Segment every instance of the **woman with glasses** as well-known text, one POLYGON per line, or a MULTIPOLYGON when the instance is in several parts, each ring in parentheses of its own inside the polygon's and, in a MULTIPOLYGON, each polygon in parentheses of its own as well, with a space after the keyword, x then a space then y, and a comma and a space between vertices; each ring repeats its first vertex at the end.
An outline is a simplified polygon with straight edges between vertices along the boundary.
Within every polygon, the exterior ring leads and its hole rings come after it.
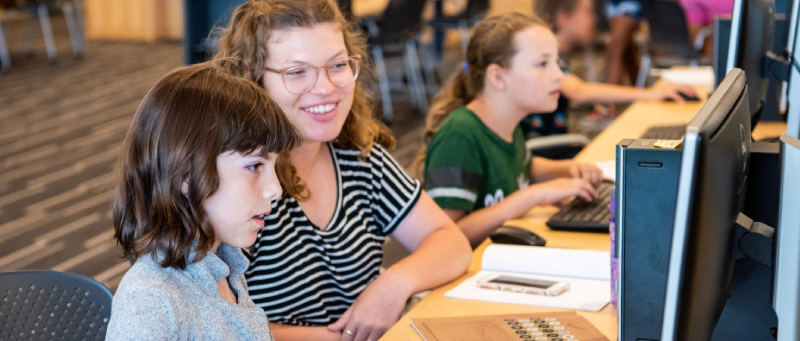
POLYGON ((470 262, 470 247, 464 235, 422 189, 419 182, 409 176, 384 148, 394 146, 389 129, 373 118, 374 99, 368 90, 371 71, 364 37, 345 20, 332 0, 269 0, 247 2, 234 10, 229 27, 224 30, 216 57, 233 72, 259 83, 301 130, 304 140, 300 146, 280 156, 276 169, 286 194, 274 202, 250 254, 251 265, 246 275, 251 297, 267 314, 275 340, 376 340, 397 321, 406 301, 413 293, 440 285, 462 274, 470 262), (413 253, 380 274, 383 241, 389 234, 413 253))

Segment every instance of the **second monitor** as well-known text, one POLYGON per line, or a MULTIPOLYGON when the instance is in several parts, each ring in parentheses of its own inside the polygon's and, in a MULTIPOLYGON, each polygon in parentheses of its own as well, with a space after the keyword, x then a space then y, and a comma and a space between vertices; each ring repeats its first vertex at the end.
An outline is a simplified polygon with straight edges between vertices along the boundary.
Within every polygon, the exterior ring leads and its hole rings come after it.
POLYGON ((750 135, 750 107, 747 100, 748 91, 743 70, 734 69, 725 78, 718 89, 688 126, 683 150, 674 228, 671 248, 661 340, 710 340, 726 302, 733 272, 734 232, 738 215, 743 209, 749 169, 750 135))

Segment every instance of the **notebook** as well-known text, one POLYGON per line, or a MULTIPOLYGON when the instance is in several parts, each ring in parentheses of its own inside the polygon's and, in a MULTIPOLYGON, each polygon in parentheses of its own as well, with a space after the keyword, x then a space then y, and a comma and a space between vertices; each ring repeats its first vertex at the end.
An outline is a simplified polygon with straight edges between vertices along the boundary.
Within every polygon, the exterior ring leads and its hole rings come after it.
POLYGON ((482 270, 472 277, 464 281, 451 290, 445 293, 445 297, 558 308, 598 311, 610 302, 611 295, 610 276, 610 253, 602 251, 580 250, 527 246, 492 244, 487 247, 482 258, 482 270), (557 296, 545 296, 480 288, 477 284, 479 280, 495 274, 554 281, 567 281, 571 285, 569 290, 557 296))

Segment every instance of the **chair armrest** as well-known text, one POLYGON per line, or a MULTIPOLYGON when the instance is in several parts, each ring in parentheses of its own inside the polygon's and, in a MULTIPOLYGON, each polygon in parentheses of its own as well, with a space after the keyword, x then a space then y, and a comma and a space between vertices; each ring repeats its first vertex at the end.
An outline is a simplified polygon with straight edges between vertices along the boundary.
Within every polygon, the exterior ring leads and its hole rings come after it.
POLYGON ((560 134, 558 135, 554 135, 534 138, 526 141, 526 149, 533 150, 555 146, 569 145, 572 146, 579 145, 583 147, 591 143, 591 140, 584 136, 579 134, 560 134))
POLYGON ((713 26, 706 26, 701 29, 698 33, 695 39, 694 44, 694 49, 699 52, 702 51, 703 46, 706 38, 714 33, 713 32, 713 26))
POLYGON ((578 134, 561 134, 556 135, 541 137, 531 139, 526 142, 526 149, 536 156, 540 156, 552 159, 568 159, 573 157, 592 141, 586 137, 578 134))

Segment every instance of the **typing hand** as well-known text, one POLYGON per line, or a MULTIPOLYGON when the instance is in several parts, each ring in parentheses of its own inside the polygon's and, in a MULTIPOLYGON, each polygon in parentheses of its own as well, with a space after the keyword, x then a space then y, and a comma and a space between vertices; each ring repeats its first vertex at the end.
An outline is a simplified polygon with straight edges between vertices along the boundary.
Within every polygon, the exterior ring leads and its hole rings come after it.
POLYGON ((571 178, 583 179, 589 182, 592 186, 597 187, 601 183, 603 179, 603 175, 601 170, 594 165, 575 162, 572 162, 568 168, 568 173, 571 178))
POLYGON ((564 199, 574 196, 578 196, 588 201, 592 201, 599 195, 590 182, 581 178, 559 178, 529 186, 526 190, 531 192, 534 198, 534 202, 538 205, 552 205, 560 203, 564 199))
POLYGON ((669 99, 674 101, 677 103, 684 103, 685 100, 681 93, 690 97, 696 97, 697 95, 696 91, 691 86, 679 84, 675 84, 667 81, 664 81, 659 84, 649 89, 650 97, 651 100, 665 100, 669 99))
POLYGON ((328 330, 342 333, 340 341, 376 341, 390 328, 395 324, 404 308, 409 295, 404 294, 400 284, 384 276, 380 276, 367 287, 337 322, 328 326, 328 330))

